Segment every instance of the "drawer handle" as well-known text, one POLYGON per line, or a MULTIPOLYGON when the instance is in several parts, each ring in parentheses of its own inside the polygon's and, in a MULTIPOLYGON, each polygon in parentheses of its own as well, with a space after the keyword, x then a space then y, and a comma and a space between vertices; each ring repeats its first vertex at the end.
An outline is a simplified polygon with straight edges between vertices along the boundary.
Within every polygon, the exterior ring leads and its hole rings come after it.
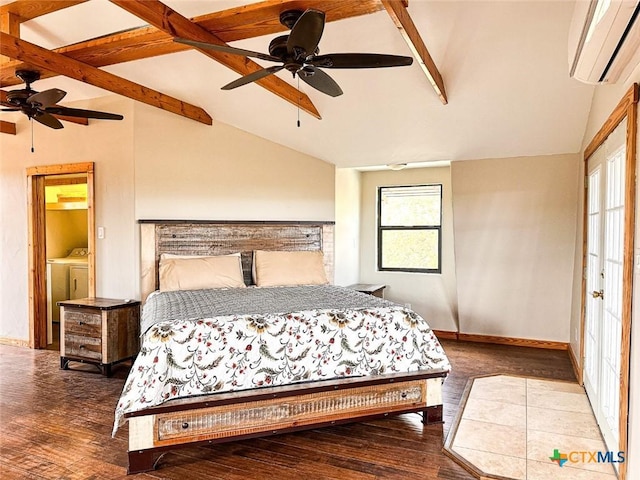
POLYGON ((81 326, 85 325, 85 322, 83 321, 79 321, 79 325, 81 326))
POLYGON ((401 394, 401 398, 405 399, 407 397, 407 393, 406 392, 402 392, 401 394))
POLYGON ((182 422, 182 427, 183 429, 187 429, 189 426, 190 425, 186 422, 184 422, 183 424, 182 422))
POLYGON ((85 349, 86 348, 85 345, 80 345, 79 348, 81 349, 85 349))

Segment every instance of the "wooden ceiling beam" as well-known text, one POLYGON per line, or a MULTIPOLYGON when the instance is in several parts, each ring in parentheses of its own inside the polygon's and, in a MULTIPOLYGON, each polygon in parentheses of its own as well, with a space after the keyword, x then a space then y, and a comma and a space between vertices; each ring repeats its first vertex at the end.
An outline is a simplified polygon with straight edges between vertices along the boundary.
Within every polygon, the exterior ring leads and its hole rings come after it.
MULTIPOLYGON (((0 6, 0 31, 7 33, 15 37, 20 37, 20 24, 24 22, 46 14, 85 2, 86 0, 59 0, 51 1, 29 0, 16 0, 15 2, 0 6)), ((4 56, 0 56, 0 64, 7 63, 10 59, 4 56)))
POLYGON ((402 35, 442 103, 446 105, 448 101, 443 79, 439 71, 425 45, 407 10, 405 3, 401 0, 381 0, 392 20, 402 35))
MULTIPOLYGON (((0 133, 12 134, 15 135, 16 133, 16 124, 11 122, 0 120, 0 133)), ((6 102, 7 100, 6 92, 4 90, 0 90, 0 102, 6 102)))
MULTIPOLYGON (((0 31, 7 33, 13 36, 20 37, 20 18, 13 13, 9 12, 0 11, 0 31)), ((0 64, 4 64, 10 61, 11 59, 5 56, 0 56, 0 64)))
MULTIPOLYGON (((269 0, 196 17, 191 20, 226 43, 253 37, 283 32, 287 30, 279 21, 279 13, 286 10, 313 8, 325 11, 327 22, 374 13, 384 8, 379 0, 311 0, 307 1, 269 0)), ((153 27, 141 27, 56 49, 54 51, 95 67, 99 67, 187 50, 192 47, 173 42, 173 37, 153 27)), ((16 85, 22 82, 15 77, 15 70, 27 67, 20 62, 11 62, 0 69, 0 86, 16 85)), ((55 72, 40 71, 42 79, 55 76, 55 72)))
MULTIPOLYGON (((94 67, 102 67, 181 51, 190 50, 189 46, 174 42, 172 37, 154 27, 142 27, 71 45, 51 50, 94 67)), ((13 61, 0 67, 0 86, 9 86, 22 83, 15 75, 15 71, 29 66, 19 61, 13 61)), ((49 78, 57 75, 58 73, 44 70, 41 72, 41 78, 49 78)))
POLYGON ((14 36, 19 36, 20 28, 20 17, 10 12, 0 12, 0 31, 7 33, 14 36))
POLYGON ((21 23, 50 13, 86 2, 88 0, 17 0, 13 2, 0 7, 0 15, 7 13, 12 14, 19 17, 21 23))
POLYGON ((212 119, 202 108, 194 106, 164 94, 94 67, 43 48, 7 34, 0 31, 0 54, 25 62, 39 69, 49 70, 76 80, 96 86, 112 92, 200 122, 208 125, 212 125, 212 119))
POLYGON ((379 0, 284 0, 269 0, 196 17, 192 20, 224 41, 229 42, 289 31, 279 22, 279 14, 288 10, 297 10, 316 9, 324 12, 326 23, 348 18, 371 14, 384 9, 379 0))
MULTIPOLYGON (((164 4, 157 0, 134 1, 124 0, 109 0, 115 4, 135 15, 162 31, 172 36, 186 38, 198 41, 222 45, 227 45, 220 38, 201 27, 164 4)), ((320 114, 307 95, 301 92, 274 74, 254 82, 316 118, 321 119, 320 114)), ((246 75, 264 68, 248 58, 211 50, 197 49, 202 53, 240 74, 246 75)))
POLYGON ((2 133, 16 135, 16 124, 14 123, 9 122, 1 120, 0 121, 0 133, 2 133))

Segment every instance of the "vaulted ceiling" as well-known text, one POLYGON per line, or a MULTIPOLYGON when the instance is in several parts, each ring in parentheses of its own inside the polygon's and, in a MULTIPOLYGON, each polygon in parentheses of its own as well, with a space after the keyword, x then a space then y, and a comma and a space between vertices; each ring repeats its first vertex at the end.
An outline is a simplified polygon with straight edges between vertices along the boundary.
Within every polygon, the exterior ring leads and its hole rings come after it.
MULTIPOLYGON (((409 0, 407 9, 402 1, 388 0, 243 1, 173 0, 142 2, 127 0, 60 0, 56 2, 0 0, 2 26, 1 53, 15 59, 0 65, 0 85, 5 92, 18 84, 13 71, 24 64, 42 71, 45 78, 33 85, 39 91, 55 87, 69 92, 62 104, 115 92, 203 123, 220 121, 343 167, 419 162, 554 154, 579 151, 594 89, 568 77, 567 38, 574 2, 433 1, 409 0), (172 35, 229 45, 266 53, 269 41, 285 29, 278 22, 278 13, 291 8, 304 9, 310 7, 326 11, 327 22, 320 46, 321 53, 366 52, 413 56, 417 59, 408 67, 368 70, 330 70, 330 74, 340 85, 345 94, 332 99, 303 83, 299 85, 285 70, 260 82, 225 92, 219 88, 241 75, 272 64, 263 60, 247 61, 241 57, 209 51, 205 52, 172 42, 172 35), (42 14, 47 5, 58 5, 49 13, 42 14), (296 127, 299 103, 301 127, 296 127)), ((19 113, 2 113, 3 122, 21 122, 19 113)))

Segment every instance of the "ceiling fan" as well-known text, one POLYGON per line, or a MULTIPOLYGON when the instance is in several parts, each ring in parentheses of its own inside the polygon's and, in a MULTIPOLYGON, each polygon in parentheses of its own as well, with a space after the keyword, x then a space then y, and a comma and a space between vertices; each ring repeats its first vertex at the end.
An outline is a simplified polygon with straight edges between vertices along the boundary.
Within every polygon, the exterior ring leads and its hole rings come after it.
POLYGON ((280 23, 291 29, 290 34, 277 37, 270 42, 268 54, 226 46, 200 42, 182 38, 174 38, 174 41, 200 48, 210 49, 232 54, 257 58, 282 64, 258 70, 242 77, 222 87, 223 90, 229 90, 255 81, 285 69, 312 87, 330 96, 335 97, 343 93, 339 85, 320 68, 350 69, 391 67, 412 65, 413 59, 409 57, 383 54, 361 53, 340 53, 320 55, 318 47, 325 24, 325 13, 311 8, 303 12, 299 10, 289 10, 280 14, 280 23))
POLYGON ((5 108, 0 111, 20 111, 32 119, 48 127, 55 129, 63 129, 63 124, 53 115, 58 115, 91 119, 120 120, 124 119, 122 115, 104 112, 64 107, 56 104, 67 94, 63 90, 54 88, 40 92, 36 92, 31 88, 31 84, 40 78, 40 72, 28 70, 17 70, 16 75, 26 84, 26 88, 7 92, 5 101, 0 102, 5 108))

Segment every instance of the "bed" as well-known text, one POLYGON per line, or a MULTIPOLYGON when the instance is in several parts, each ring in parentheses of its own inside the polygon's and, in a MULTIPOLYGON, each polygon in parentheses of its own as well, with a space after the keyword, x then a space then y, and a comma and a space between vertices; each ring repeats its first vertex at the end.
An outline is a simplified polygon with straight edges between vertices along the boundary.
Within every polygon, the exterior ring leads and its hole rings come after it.
POLYGON ((152 470, 160 454, 170 449, 195 444, 207 444, 268 435, 407 412, 421 413, 425 424, 442 423, 442 384, 451 366, 428 324, 413 311, 382 299, 330 284, 333 273, 333 224, 328 222, 210 222, 142 221, 141 226, 141 269, 143 301, 141 347, 117 404, 114 433, 123 422, 129 422, 129 474, 152 470), (203 265, 203 259, 210 259, 216 272, 228 265, 242 265, 239 272, 221 274, 221 284, 199 284, 190 268, 203 265), (283 286, 291 276, 303 275, 283 286), (290 270, 281 268, 288 261, 290 270))

